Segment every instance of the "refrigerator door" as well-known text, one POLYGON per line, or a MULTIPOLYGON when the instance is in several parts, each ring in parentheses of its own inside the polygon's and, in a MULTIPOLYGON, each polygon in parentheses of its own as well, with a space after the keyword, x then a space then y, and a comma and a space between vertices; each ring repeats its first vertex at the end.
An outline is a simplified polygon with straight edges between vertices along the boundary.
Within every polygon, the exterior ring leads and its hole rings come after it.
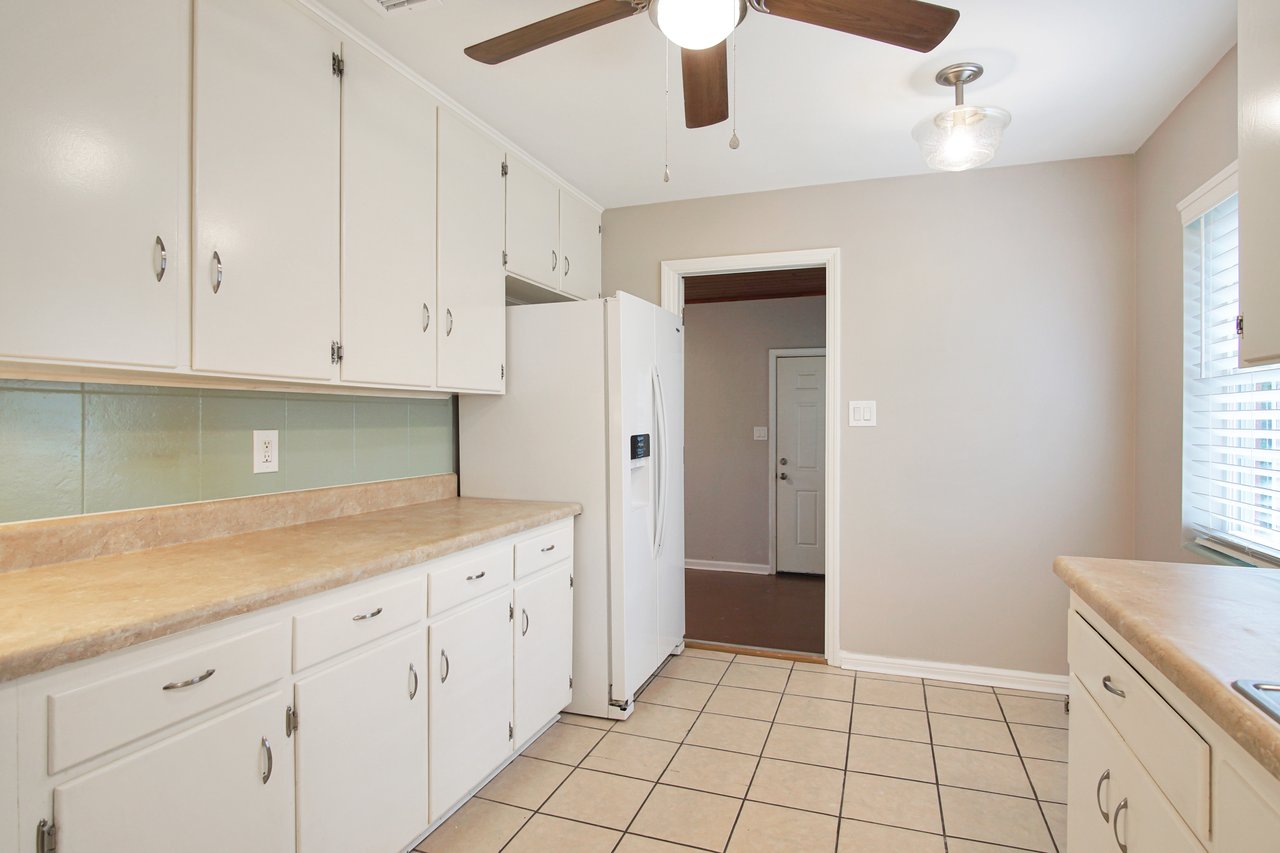
POLYGON ((656 548, 659 623, 658 636, 660 659, 678 650, 684 639, 685 627, 684 442, 684 335, 681 320, 677 315, 659 308, 655 310, 655 369, 657 437, 654 443, 657 469, 657 502, 660 508, 656 548))
POLYGON ((610 607, 611 702, 629 703, 642 684, 652 675, 664 656, 659 656, 657 554, 657 459, 653 453, 656 424, 654 306, 624 293, 608 301, 611 515, 610 607))

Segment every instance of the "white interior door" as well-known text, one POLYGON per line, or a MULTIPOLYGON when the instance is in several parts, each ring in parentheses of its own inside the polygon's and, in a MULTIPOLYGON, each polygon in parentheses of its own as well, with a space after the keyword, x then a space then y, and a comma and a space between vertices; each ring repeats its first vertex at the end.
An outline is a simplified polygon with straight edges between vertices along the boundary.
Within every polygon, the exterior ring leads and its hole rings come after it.
POLYGON ((402 849, 428 825, 426 629, 420 628, 301 680, 295 686, 296 706, 305 723, 296 731, 298 850, 302 853, 375 853, 402 849))
POLYGON ((572 561, 567 560, 554 568, 518 585, 515 590, 515 688, 514 707, 515 743, 523 743, 564 708, 571 700, 570 676, 572 672, 573 640, 573 590, 570 584, 572 561))
POLYGON ((777 567, 778 572, 823 574, 825 564, 825 356, 783 356, 776 359, 776 450, 774 487, 775 491, 777 567))

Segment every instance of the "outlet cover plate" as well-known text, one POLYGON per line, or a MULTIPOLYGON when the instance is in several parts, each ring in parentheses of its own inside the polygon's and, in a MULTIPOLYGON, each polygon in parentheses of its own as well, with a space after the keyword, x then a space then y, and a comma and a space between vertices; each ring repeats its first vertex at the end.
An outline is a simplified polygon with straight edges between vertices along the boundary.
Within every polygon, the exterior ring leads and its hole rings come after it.
POLYGON ((279 472, 279 447, 278 430, 252 430, 253 444, 253 474, 279 472))

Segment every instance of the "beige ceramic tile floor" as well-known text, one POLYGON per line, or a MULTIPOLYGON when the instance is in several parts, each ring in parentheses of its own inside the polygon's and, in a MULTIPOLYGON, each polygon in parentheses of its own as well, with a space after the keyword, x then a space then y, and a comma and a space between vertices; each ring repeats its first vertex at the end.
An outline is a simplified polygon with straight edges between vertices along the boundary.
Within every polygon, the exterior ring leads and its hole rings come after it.
POLYGON ((416 849, 425 853, 667 853, 694 850, 740 853, 839 851, 843 853, 1065 853, 1067 719, 1060 696, 834 669, 818 665, 691 650, 670 660, 639 698, 630 720, 618 722, 566 715, 416 849))

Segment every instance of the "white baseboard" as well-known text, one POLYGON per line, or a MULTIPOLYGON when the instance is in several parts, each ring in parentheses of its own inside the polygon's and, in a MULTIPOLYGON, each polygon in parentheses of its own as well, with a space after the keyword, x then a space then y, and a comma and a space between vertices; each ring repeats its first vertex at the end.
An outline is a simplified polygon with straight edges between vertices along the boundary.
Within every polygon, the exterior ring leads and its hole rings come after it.
POLYGON ((771 574, 770 565, 762 564, 686 559, 686 567, 692 569, 734 572, 754 574, 771 574))
POLYGON ((959 682, 1011 689, 1060 694, 1068 693, 1069 678, 1065 675, 1049 674, 939 662, 856 654, 842 651, 840 661, 841 668, 889 674, 959 682))

